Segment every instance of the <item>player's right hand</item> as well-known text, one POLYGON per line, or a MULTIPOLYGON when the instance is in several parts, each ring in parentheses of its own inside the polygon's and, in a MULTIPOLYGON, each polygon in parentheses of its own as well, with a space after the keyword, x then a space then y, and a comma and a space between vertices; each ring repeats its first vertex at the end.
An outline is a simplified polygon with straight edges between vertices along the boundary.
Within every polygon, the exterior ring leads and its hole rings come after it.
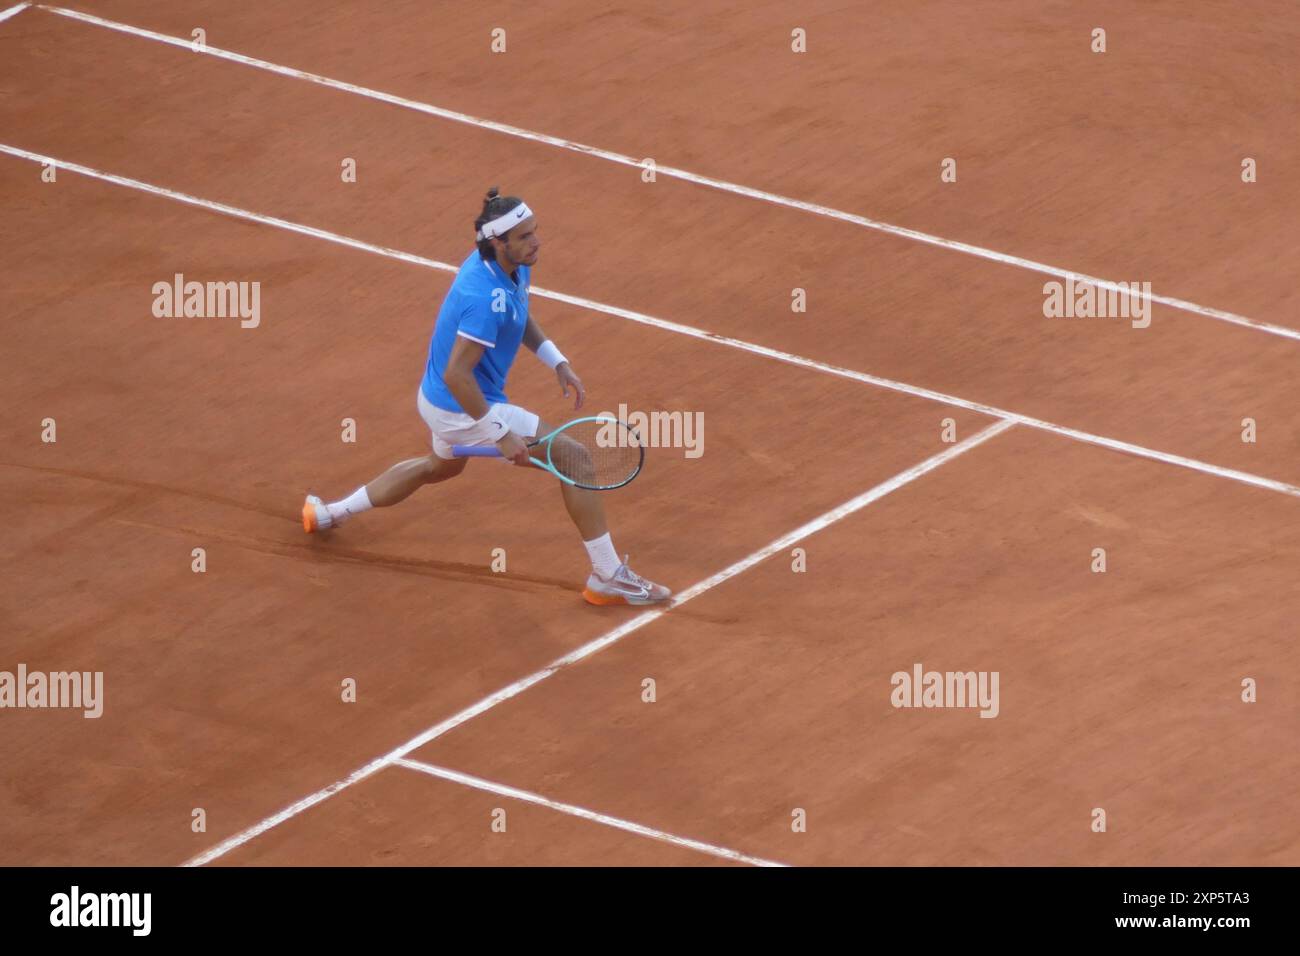
POLYGON ((520 466, 529 466, 529 460, 528 447, 521 437, 513 432, 509 432, 495 444, 498 449, 505 458, 520 466))

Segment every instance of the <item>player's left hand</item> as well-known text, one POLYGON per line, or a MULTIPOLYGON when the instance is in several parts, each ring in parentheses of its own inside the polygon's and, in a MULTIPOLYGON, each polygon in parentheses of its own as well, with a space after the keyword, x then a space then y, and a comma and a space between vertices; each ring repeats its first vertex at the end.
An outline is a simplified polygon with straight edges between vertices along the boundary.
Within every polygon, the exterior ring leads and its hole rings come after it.
POLYGON ((556 369, 557 378, 562 388, 564 396, 568 398, 570 387, 574 389, 575 394, 574 409, 580 409, 585 401, 585 389, 580 379, 573 371, 568 362, 562 362, 556 369))

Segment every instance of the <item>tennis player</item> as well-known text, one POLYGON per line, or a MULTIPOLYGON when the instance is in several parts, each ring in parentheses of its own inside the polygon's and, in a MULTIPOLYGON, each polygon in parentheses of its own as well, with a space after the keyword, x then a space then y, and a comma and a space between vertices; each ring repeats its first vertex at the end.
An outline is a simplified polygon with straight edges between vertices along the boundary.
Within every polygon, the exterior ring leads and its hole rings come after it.
MULTIPOLYGON (((432 432, 432 454, 400 462, 341 500, 327 503, 309 494, 301 512, 307 533, 333 528, 370 508, 392 506, 422 487, 456 477, 465 469, 467 458, 453 456, 452 445, 495 445, 504 458, 532 470, 526 443, 553 430, 534 413, 509 403, 503 388, 521 342, 555 373, 565 396, 574 391, 574 409, 581 408, 586 398, 583 384, 565 358, 529 314, 530 268, 536 263, 540 247, 535 216, 521 198, 500 196, 495 186, 489 190, 475 225, 477 249, 464 261, 439 311, 417 400, 419 413, 432 432)), ((560 483, 564 503, 584 542, 593 567, 582 596, 595 605, 645 605, 668 601, 671 591, 634 573, 614 549, 599 492, 560 483)))

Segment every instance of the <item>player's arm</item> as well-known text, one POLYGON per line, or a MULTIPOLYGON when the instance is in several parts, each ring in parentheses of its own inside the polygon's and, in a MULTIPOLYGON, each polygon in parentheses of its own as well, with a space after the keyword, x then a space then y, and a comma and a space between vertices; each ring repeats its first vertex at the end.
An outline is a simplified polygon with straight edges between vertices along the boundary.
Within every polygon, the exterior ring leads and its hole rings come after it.
POLYGON ((529 316, 523 339, 523 344, 532 352, 537 353, 539 348, 544 342, 548 341, 544 332, 536 321, 530 316, 529 316))
POLYGON ((523 344, 537 355, 541 361, 556 372, 557 379, 563 390, 563 394, 568 397, 570 385, 575 389, 575 409, 581 408, 585 400, 585 390, 580 379, 573 370, 571 365, 554 344, 548 339, 538 323, 529 315, 523 338, 523 344))
MULTIPOLYGON (((479 423, 489 415, 490 407, 474 375, 474 369, 483 356, 485 345, 458 334, 442 379, 463 410, 479 423)), ((502 422, 503 435, 495 442, 503 456, 520 465, 528 465, 527 446, 522 437, 506 429, 502 422)))
POLYGON ((463 410, 476 420, 482 419, 488 412, 490 408, 474 375, 474 369, 483 357, 485 345, 458 334, 442 378, 463 410))

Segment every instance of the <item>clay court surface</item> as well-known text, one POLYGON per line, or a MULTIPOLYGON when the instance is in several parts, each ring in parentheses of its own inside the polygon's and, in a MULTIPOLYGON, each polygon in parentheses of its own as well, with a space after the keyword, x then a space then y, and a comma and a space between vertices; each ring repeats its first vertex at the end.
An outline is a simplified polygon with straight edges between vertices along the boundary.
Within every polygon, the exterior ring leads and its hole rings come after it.
MULTIPOLYGON (((1299 865, 1300 594, 1300 294, 1296 280, 1300 15, 1292 3, 657 3, 595 13, 591 4, 97 1, 21 9, 0 23, 1 320, 0 669, 103 671, 104 715, 29 709, 0 712, 0 864, 711 865, 1194 865, 1299 865), (305 536, 297 514, 307 489, 337 498, 429 442, 414 405, 433 320, 488 185, 526 198, 543 238, 532 311, 587 383, 590 408, 703 413, 704 455, 652 447, 643 475, 607 499, 617 548, 681 599, 665 612, 591 608, 579 597, 588 566, 550 477, 479 461, 461 478, 323 536, 305 536), (1043 284, 1067 273, 1152 284, 1151 327, 1113 318, 1046 319, 1043 284), (929 671, 998 671, 1001 711, 893 708, 890 678, 920 662, 929 671), (152 284, 186 279, 261 282, 261 322, 154 317, 152 284), (1107 52, 1091 52, 1092 28, 1106 28, 1107 52)), ((521 350, 510 397, 558 423, 572 413, 546 369, 521 350)))

